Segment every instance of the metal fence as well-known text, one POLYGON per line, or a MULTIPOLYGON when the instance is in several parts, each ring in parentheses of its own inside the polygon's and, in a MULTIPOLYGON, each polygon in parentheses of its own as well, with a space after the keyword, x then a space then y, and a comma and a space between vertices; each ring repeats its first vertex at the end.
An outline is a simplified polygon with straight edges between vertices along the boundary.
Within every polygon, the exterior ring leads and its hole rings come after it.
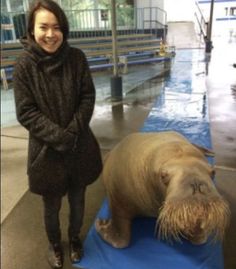
MULTIPOLYGON (((167 16, 165 11, 157 7, 147 8, 138 8, 126 7, 124 8, 117 8, 117 28, 118 34, 145 33, 152 33, 158 35, 159 31, 162 31, 165 39, 166 31, 166 26, 167 16)), ((111 35, 111 9, 90 9, 88 10, 65 10, 70 26, 70 38, 101 36, 111 35)), ((27 13, 5 12, 1 14, 1 43, 14 42, 24 35, 26 30, 26 19, 27 13)))
POLYGON ((196 31, 199 35, 201 40, 205 41, 205 39, 207 35, 207 29, 208 23, 204 17, 202 12, 199 6, 198 2, 195 2, 195 14, 194 12, 196 22, 195 23, 196 27, 196 31))

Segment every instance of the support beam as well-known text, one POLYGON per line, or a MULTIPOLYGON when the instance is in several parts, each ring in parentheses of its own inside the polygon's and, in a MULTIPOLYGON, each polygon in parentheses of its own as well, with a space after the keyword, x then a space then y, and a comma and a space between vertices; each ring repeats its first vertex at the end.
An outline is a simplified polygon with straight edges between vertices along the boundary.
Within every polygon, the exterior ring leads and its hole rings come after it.
POLYGON ((210 53, 211 53, 212 47, 213 49, 212 40, 212 26, 213 18, 214 4, 214 0, 211 0, 210 15, 209 21, 207 27, 207 37, 205 41, 205 46, 206 44, 205 51, 205 52, 210 53))
POLYGON ((123 77, 119 76, 118 63, 118 59, 117 40, 116 21, 116 2, 115 0, 111 0, 112 12, 111 10, 112 24, 112 41, 113 61, 113 77, 111 77, 111 97, 112 101, 117 101, 122 100, 123 95, 122 86, 122 78, 123 77))

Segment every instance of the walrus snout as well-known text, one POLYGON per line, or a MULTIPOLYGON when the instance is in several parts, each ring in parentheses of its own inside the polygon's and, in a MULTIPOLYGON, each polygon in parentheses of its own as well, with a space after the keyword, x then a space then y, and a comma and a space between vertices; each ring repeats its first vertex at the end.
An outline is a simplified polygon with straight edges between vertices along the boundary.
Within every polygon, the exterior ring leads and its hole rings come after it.
POLYGON ((188 235, 187 238, 192 244, 197 245, 205 244, 207 242, 208 238, 207 234, 205 232, 203 233, 192 236, 188 235))
POLYGON ((181 240, 181 238, 185 238, 194 244, 204 244, 210 236, 214 240, 222 240, 224 235, 225 230, 229 222, 230 212, 228 203, 219 195, 211 198, 212 199, 203 198, 197 195, 193 196, 188 199, 180 199, 178 200, 174 199, 166 201, 164 203, 160 210, 159 216, 157 222, 159 226, 158 236, 163 239, 169 241, 173 239, 177 241, 181 240))
POLYGON ((201 181, 192 181, 194 182, 190 183, 190 187, 192 188, 192 193, 193 195, 198 194, 206 194, 210 192, 210 188, 209 187, 205 182, 201 181))
POLYGON ((189 227, 184 231, 183 232, 184 237, 189 240, 192 244, 198 245, 206 243, 208 238, 208 233, 206 225, 204 220, 202 219, 198 219, 197 222, 194 227, 189 227))

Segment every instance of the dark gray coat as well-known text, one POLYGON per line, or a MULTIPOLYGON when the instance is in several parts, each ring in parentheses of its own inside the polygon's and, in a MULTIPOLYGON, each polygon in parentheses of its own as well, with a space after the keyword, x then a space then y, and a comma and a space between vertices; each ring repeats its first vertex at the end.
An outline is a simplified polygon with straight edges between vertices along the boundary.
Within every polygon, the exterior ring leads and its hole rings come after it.
POLYGON ((30 190, 35 193, 43 195, 53 194, 64 195, 69 186, 75 188, 92 183, 100 174, 102 167, 102 161, 99 146, 89 126, 94 107, 95 99, 95 90, 88 65, 85 56, 81 50, 69 47, 66 41, 59 50, 53 54, 48 54, 33 42, 29 43, 25 38, 22 43, 24 44, 25 50, 15 67, 14 76, 14 90, 16 106, 17 119, 29 132, 28 163, 28 173, 30 190))

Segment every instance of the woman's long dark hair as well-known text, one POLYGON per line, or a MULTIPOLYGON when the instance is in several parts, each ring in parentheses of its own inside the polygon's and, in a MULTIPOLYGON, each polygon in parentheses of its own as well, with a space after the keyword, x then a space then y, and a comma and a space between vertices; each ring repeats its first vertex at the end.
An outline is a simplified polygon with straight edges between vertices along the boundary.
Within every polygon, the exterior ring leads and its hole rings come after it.
POLYGON ((55 1, 51 0, 35 0, 37 1, 33 2, 31 7, 29 11, 28 17, 27 32, 27 37, 30 39, 34 40, 33 32, 34 28, 35 20, 35 15, 36 11, 42 8, 43 8, 53 13, 57 19, 62 33, 63 33, 63 39, 66 40, 68 36, 69 32, 69 26, 67 18, 63 10, 62 9, 55 1))

